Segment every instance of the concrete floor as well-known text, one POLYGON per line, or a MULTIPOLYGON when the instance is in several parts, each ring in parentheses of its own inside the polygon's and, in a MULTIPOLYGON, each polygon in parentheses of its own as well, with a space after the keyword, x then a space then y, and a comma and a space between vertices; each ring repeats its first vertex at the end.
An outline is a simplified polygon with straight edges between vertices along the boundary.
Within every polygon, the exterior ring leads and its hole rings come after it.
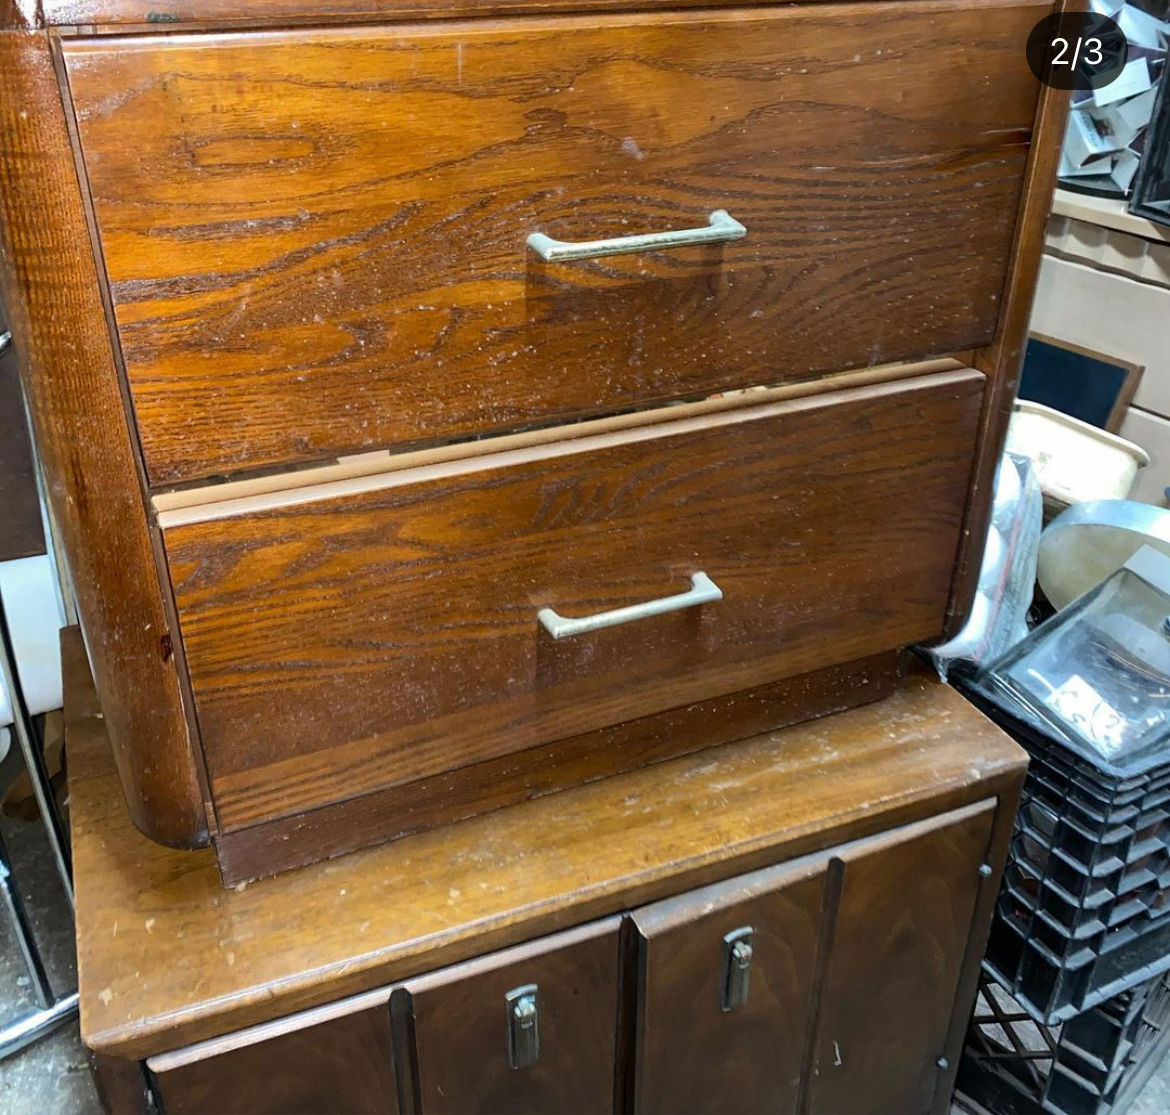
MULTIPOLYGON (((0 1063, 0 1111, 7 1115, 99 1115, 100 1107, 75 1019, 55 1033, 0 1063)), ((69 907, 55 869, 47 840, 39 823, 0 817, 0 826, 54 992, 60 995, 76 989, 76 970, 72 923, 69 907)), ((37 1006, 20 951, 7 918, 0 913, 0 1027, 37 1006)))
MULTIPOLYGON (((100 1115, 100 1107, 75 1019, 52 1035, 0 1064, 0 1111, 5 1115, 100 1115)), ((0 828, 8 847, 54 989, 59 993, 74 989, 76 982, 72 924, 67 903, 59 885, 46 840, 38 824, 0 817, 0 828)), ((0 1025, 35 1006, 30 983, 6 918, 0 915, 0 1025)), ((1129 1115, 1166 1115, 1170 1110, 1170 1057, 1158 1069, 1129 1109, 1129 1115)))
MULTIPOLYGON (((1170 1110, 1170 1057, 1167 1057, 1150 1078, 1144 1088, 1125 1111, 1123 1115, 1166 1115, 1170 1110)), ((950 1115, 976 1115, 973 1111, 957 1101, 951 1108, 950 1115)), ((1038 1108, 1035 1115, 1043 1115, 1038 1108)))

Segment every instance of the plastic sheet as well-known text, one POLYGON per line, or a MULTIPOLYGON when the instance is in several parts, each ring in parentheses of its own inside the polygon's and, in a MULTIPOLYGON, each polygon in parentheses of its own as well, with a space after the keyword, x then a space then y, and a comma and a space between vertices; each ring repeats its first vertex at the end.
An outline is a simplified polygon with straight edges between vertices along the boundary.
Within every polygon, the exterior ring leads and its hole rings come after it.
POLYGON ((923 650, 945 682, 951 674, 972 676, 1027 635, 1026 619, 1035 587, 1037 554, 1042 526, 1042 498, 1035 470, 1029 458, 1005 453, 999 466, 991 523, 983 557, 976 595, 967 623, 950 642, 923 650))

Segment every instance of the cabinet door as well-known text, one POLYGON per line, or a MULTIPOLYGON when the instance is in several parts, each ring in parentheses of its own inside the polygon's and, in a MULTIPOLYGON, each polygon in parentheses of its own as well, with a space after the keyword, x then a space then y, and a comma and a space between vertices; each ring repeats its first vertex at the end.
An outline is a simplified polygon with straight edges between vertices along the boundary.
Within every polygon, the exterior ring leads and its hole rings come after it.
POLYGON ((396 1083, 393 1065, 388 988, 153 1058, 147 1064, 167 1115, 396 1115, 398 1109, 396 1083))
POLYGON ((795 1112, 807 1041, 828 857, 822 855, 747 875, 647 907, 633 914, 639 934, 639 995, 634 1109, 639 1112, 672 1115, 683 1112, 795 1112))
POLYGON ((491 955, 408 982, 405 987, 414 1033, 417 1100, 423 1114, 523 1115, 528 1112, 599 1113, 613 1110, 614 1100, 619 977, 619 918, 613 918, 491 955))
POLYGON ((858 1113, 897 1113, 903 1115, 930 1111, 962 969, 995 810, 992 800, 839 849, 844 874, 824 980, 810 1098, 812 1115, 854 1115, 858 1113))

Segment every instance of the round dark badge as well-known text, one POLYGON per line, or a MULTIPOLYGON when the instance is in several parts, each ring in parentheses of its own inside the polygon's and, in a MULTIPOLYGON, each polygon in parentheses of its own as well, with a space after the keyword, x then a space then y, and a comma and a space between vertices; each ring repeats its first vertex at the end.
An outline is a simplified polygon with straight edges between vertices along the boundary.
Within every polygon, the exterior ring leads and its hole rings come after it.
POLYGON ((1103 88, 1117 78, 1127 64, 1129 48, 1125 35, 1116 22, 1105 16, 1092 13, 1050 14, 1036 24, 1029 36, 1026 46, 1027 61, 1034 75, 1044 84, 1060 90, 1086 90, 1103 88))

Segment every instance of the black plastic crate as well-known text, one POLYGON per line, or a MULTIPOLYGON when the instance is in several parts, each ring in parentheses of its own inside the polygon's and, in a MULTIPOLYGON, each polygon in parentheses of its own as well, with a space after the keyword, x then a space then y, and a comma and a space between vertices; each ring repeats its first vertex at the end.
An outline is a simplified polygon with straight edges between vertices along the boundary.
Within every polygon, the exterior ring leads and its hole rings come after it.
POLYGON ((1103 762, 1098 765, 969 691, 966 695, 1019 742, 1031 757, 984 965, 1037 1021, 1053 1026, 1170 969, 1170 760, 1136 775, 1122 774, 1103 762))
POLYGON ((1029 1115, 1040 1110, 1058 1115, 1119 1115, 1132 1100, 1170 1045, 1170 975, 1162 975, 1062 1024, 1051 1026, 1036 1022, 1029 1013, 989 976, 982 979, 957 1078, 958 1099, 970 1107, 1004 1115, 1029 1115))

